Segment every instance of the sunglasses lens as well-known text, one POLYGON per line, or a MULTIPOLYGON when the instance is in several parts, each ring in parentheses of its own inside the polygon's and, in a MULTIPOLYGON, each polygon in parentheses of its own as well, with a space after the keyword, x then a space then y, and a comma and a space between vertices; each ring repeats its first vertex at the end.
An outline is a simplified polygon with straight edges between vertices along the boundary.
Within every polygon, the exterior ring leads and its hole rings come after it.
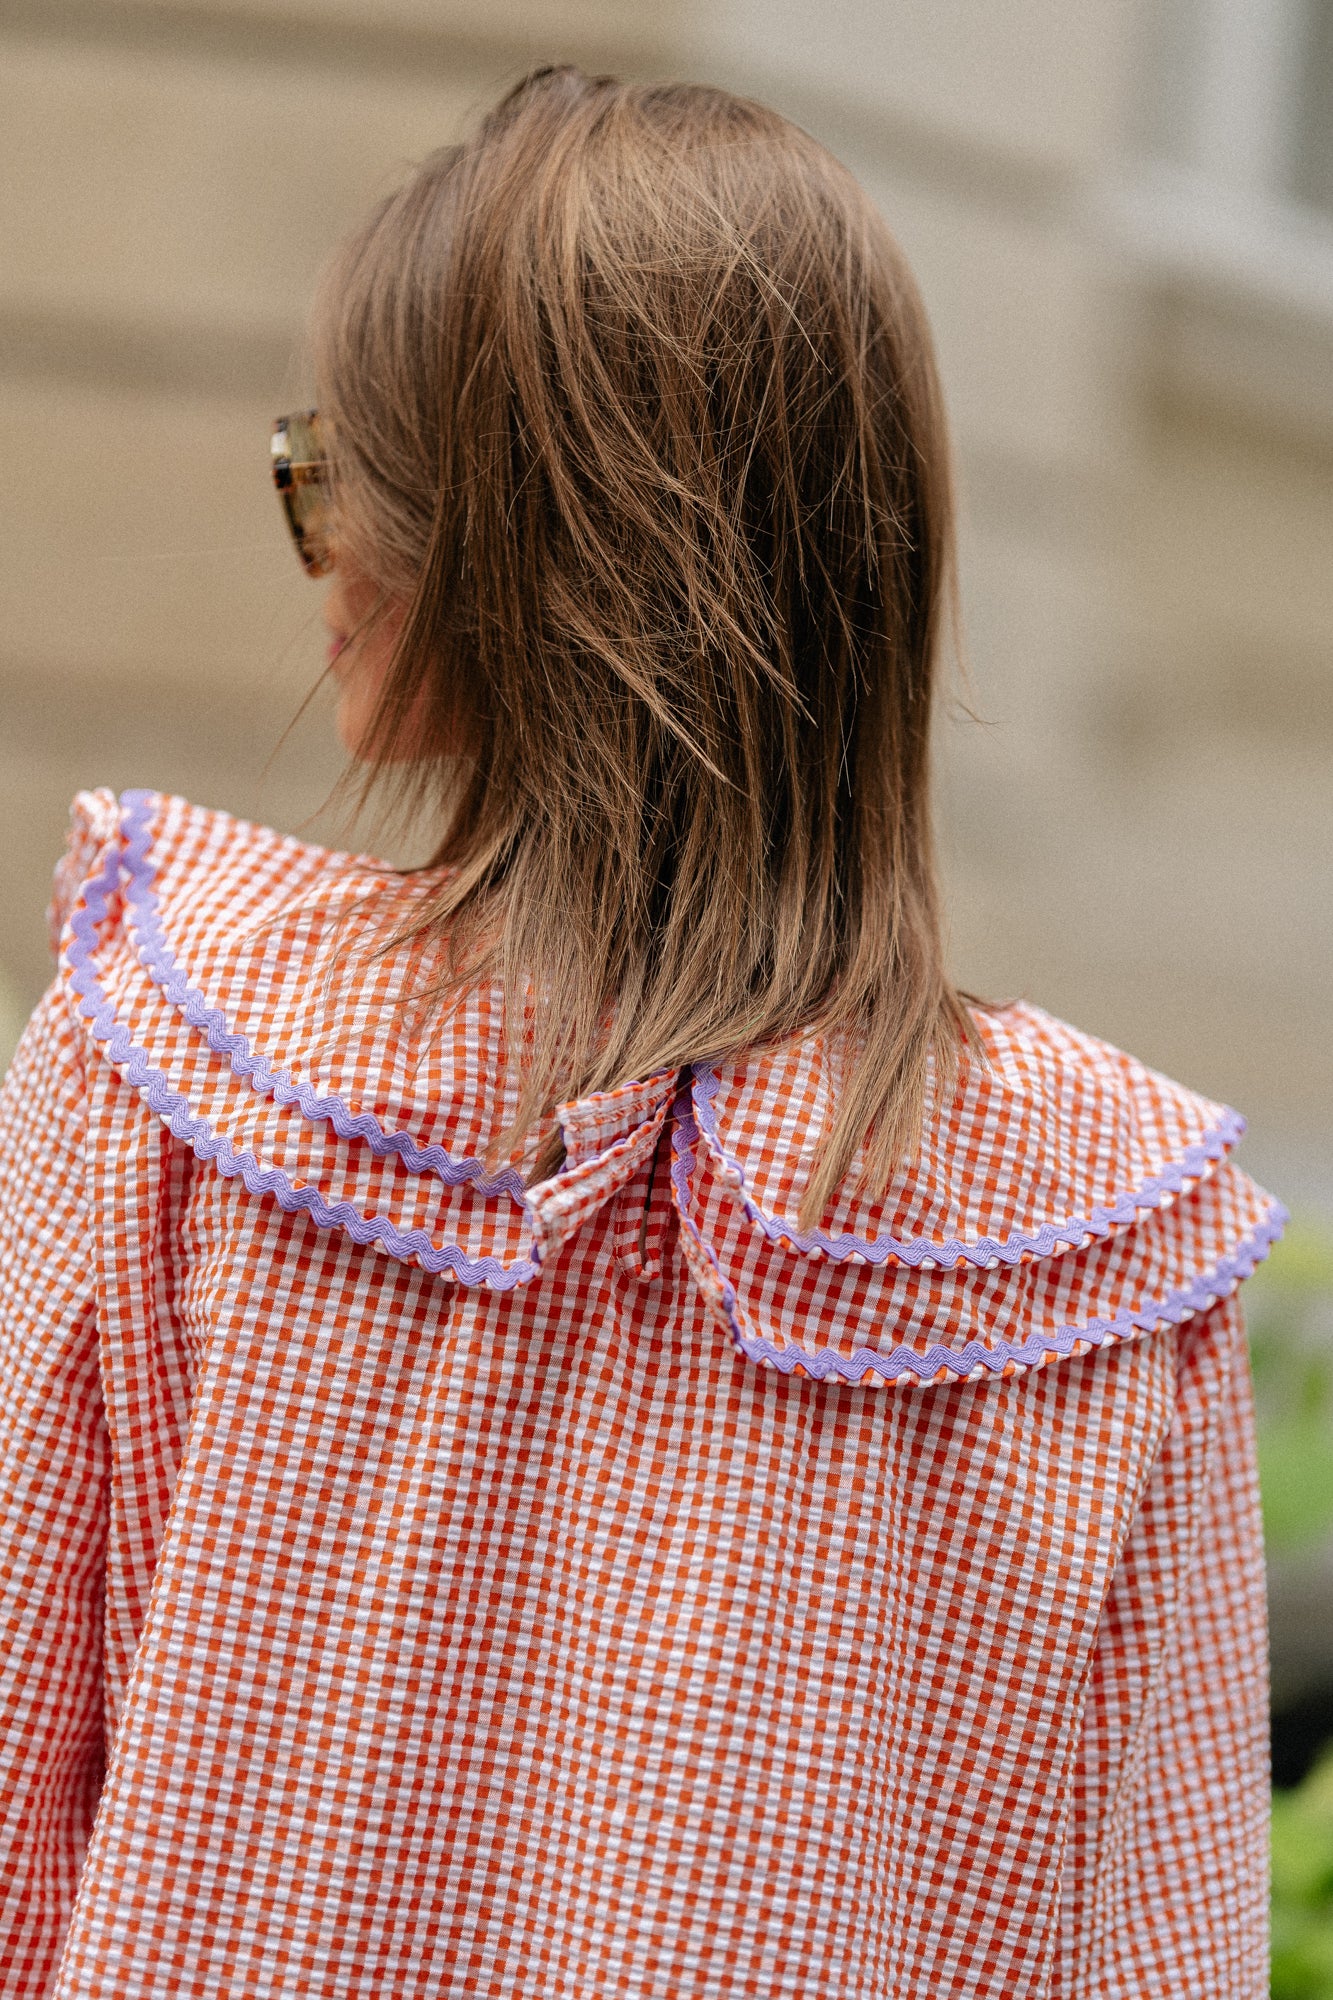
POLYGON ((300 556, 308 571, 315 576, 324 575, 332 566, 329 538, 329 509, 326 491, 321 476, 310 477, 302 470, 296 470, 291 485, 282 491, 288 519, 300 556))
POLYGON ((333 567, 330 536, 330 509, 326 459, 316 413, 312 411, 278 419, 273 428, 271 449, 274 478, 300 559, 309 574, 319 578, 333 567))

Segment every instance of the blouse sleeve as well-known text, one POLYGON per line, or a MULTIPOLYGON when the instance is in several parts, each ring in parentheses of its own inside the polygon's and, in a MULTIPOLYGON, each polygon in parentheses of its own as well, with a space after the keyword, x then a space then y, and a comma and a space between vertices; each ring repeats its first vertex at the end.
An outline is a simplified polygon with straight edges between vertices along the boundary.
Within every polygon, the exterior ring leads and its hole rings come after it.
POLYGON ((108 1454, 101 1393, 93 1269, 84 1186, 85 1103, 80 1039, 60 989, 53 987, 32 1017, 0 1093, 0 1578, 0 1994, 7 2000, 34 2000, 51 1986, 100 1789, 103 1759, 101 1644, 108 1454))
POLYGON ((1269 1788, 1265 1590, 1248 1364, 1240 1306, 1234 1297, 1180 1329, 1176 1418, 1148 1487, 1101 1621, 1085 1714, 1064 1870, 1061 1948, 1054 1992, 1066 1999, 1095 1993, 1102 2000, 1217 1996, 1217 2000, 1266 2000, 1269 1788))

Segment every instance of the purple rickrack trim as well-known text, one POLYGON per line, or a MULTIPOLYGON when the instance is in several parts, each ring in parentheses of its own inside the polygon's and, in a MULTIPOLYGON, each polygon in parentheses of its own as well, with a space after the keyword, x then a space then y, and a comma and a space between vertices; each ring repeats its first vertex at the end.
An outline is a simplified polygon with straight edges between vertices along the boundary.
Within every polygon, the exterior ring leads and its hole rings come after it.
MULTIPOLYGON (((313 1187, 296 1185, 281 1169, 262 1167, 251 1152, 239 1152, 203 1118, 193 1114, 187 1100, 154 1068, 120 1022, 96 975, 97 926, 106 915, 109 897, 119 884, 123 863, 118 847, 110 847, 100 871, 83 886, 84 905, 71 918, 70 980, 94 1039, 105 1045, 108 1058, 123 1068, 126 1079, 159 1118, 203 1160, 211 1162, 225 1177, 239 1176, 251 1194, 272 1196, 286 1212, 306 1211, 318 1228, 340 1228, 361 1244, 378 1241, 389 1254, 404 1260, 416 1259, 432 1273, 451 1271, 462 1284, 507 1291, 535 1276, 541 1263, 538 1250, 507 1265, 495 1256, 472 1260, 455 1244, 436 1245, 422 1229, 400 1230, 388 1217, 363 1214, 346 1201, 329 1204, 313 1187)), ((142 794, 127 794, 124 803, 134 811, 142 794)), ((398 1150, 387 1143, 380 1151, 398 1150)))
POLYGON ((801 1232, 793 1220, 768 1215, 751 1197, 742 1165, 722 1145, 713 1103, 721 1083, 717 1071, 705 1061, 693 1065, 692 1102, 696 1129, 739 1192, 745 1212, 771 1242, 786 1241, 800 1253, 825 1255, 837 1262, 856 1257, 874 1265, 892 1259, 911 1266, 930 1265, 946 1270, 965 1260, 985 1269, 1000 1263, 1017 1264, 1026 1256, 1048 1257, 1059 1249, 1078 1246, 1135 1219, 1138 1211, 1155 1207, 1200 1177, 1235 1145, 1245 1130, 1245 1118, 1232 1110, 1157 1175, 1149 1177, 1137 1190, 1116 1196, 1111 1203, 1094 1205, 1089 1215, 1042 1226, 1033 1232, 1014 1231, 1002 1242, 987 1237, 967 1245, 957 1239, 938 1242, 928 1238, 898 1239, 892 1236, 865 1238, 849 1233, 833 1235, 817 1228, 801 1232))
POLYGON ((1272 1202, 1259 1223, 1242 1239, 1235 1251, 1186 1285, 1137 1310, 1124 1309, 1112 1317, 1032 1335, 1017 1343, 1001 1340, 993 1348, 974 1340, 955 1350, 936 1343, 919 1352, 901 1344, 884 1353, 861 1347, 848 1356, 831 1349, 807 1349, 798 1345, 779 1347, 765 1337, 746 1334, 739 1320, 736 1289, 724 1275, 719 1259, 690 1214, 695 1144, 700 1136, 686 1092, 677 1099, 671 1177, 681 1221, 704 1253, 716 1276, 732 1343, 748 1358, 791 1375, 798 1367, 817 1380, 834 1377, 856 1384, 868 1373, 890 1381, 911 1375, 924 1384, 945 1370, 960 1380, 982 1370, 995 1375, 1011 1364, 1028 1367, 1069 1355, 1078 1345, 1090 1349, 1183 1320, 1227 1295, 1265 1258, 1290 1218, 1279 1202, 1272 1202))
POLYGON ((377 1156, 396 1155, 409 1172, 432 1174, 453 1187, 470 1181, 479 1195, 507 1194, 525 1213, 529 1208, 521 1175, 510 1167, 488 1176, 482 1160, 469 1156, 456 1161, 437 1144, 420 1148, 407 1131, 386 1132, 372 1113, 353 1114, 337 1094, 319 1096, 309 1084, 296 1082, 287 1070, 270 1070, 243 1035, 230 1031, 223 1011, 209 1007, 205 997, 190 986, 175 957, 162 927, 154 886, 155 870, 149 856, 154 794, 129 790, 121 798, 126 849, 122 865, 128 880, 126 896, 142 946, 138 956, 146 972, 190 1024, 203 1032, 212 1050, 226 1057, 235 1076, 247 1078, 257 1094, 269 1096, 282 1106, 295 1104, 310 1122, 329 1122, 340 1138, 363 1140, 377 1156))

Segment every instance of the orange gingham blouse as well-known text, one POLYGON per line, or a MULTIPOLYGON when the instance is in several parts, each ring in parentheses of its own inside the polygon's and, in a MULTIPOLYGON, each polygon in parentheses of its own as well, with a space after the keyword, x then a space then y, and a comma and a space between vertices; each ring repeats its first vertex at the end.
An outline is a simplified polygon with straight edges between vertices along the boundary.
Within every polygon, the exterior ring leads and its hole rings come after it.
POLYGON ((1025 1004, 978 1017, 990 1058, 928 1112, 919 1159, 881 1202, 845 1195, 809 1235, 794 1225, 811 1143, 838 1085, 835 1053, 813 1039, 746 1061, 656 1077, 562 1108, 566 1164, 541 1185, 481 1162, 514 1103, 496 996, 483 989, 427 1033, 398 1000, 412 979, 402 953, 369 954, 431 884, 151 794, 82 796, 57 895, 62 973, 31 1023, 2 1095, 0 1340, 1 1992, 77 2000, 596 1996, 1065 1996, 1258 2000, 1265 1991, 1265 1626, 1247 1375, 1236 1288, 1279 1231, 1282 1212, 1226 1159, 1240 1120, 1025 1004))

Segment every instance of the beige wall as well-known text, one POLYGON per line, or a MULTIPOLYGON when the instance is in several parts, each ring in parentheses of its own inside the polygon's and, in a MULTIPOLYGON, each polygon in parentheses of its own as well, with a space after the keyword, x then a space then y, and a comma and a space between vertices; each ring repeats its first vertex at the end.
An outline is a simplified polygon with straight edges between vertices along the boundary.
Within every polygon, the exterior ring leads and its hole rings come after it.
POLYGON ((313 593, 285 549, 265 469, 267 419, 303 396, 298 330, 318 262, 349 216, 533 58, 566 56, 640 72, 705 75, 767 95, 828 139, 872 186, 917 266, 938 330, 963 467, 972 703, 987 720, 942 729, 942 816, 959 970, 980 990, 1028 992, 1249 1111, 1254 1161, 1298 1198, 1332 1198, 1331 846, 1333 425, 1301 422, 1300 383, 1333 360, 1328 327, 1277 325, 1263 301, 1248 308, 1251 351, 1298 356, 1281 408, 1255 403, 1226 312, 1133 257, 1105 219, 1133 87, 1129 0, 942 0, 805 8, 781 0, 481 6, 480 0, 12 0, 0 26, 0 833, 0 963, 25 1002, 45 977, 40 909, 70 790, 81 783, 159 784, 291 827, 306 823, 336 769, 319 704, 279 750, 282 727, 319 669, 313 593))

